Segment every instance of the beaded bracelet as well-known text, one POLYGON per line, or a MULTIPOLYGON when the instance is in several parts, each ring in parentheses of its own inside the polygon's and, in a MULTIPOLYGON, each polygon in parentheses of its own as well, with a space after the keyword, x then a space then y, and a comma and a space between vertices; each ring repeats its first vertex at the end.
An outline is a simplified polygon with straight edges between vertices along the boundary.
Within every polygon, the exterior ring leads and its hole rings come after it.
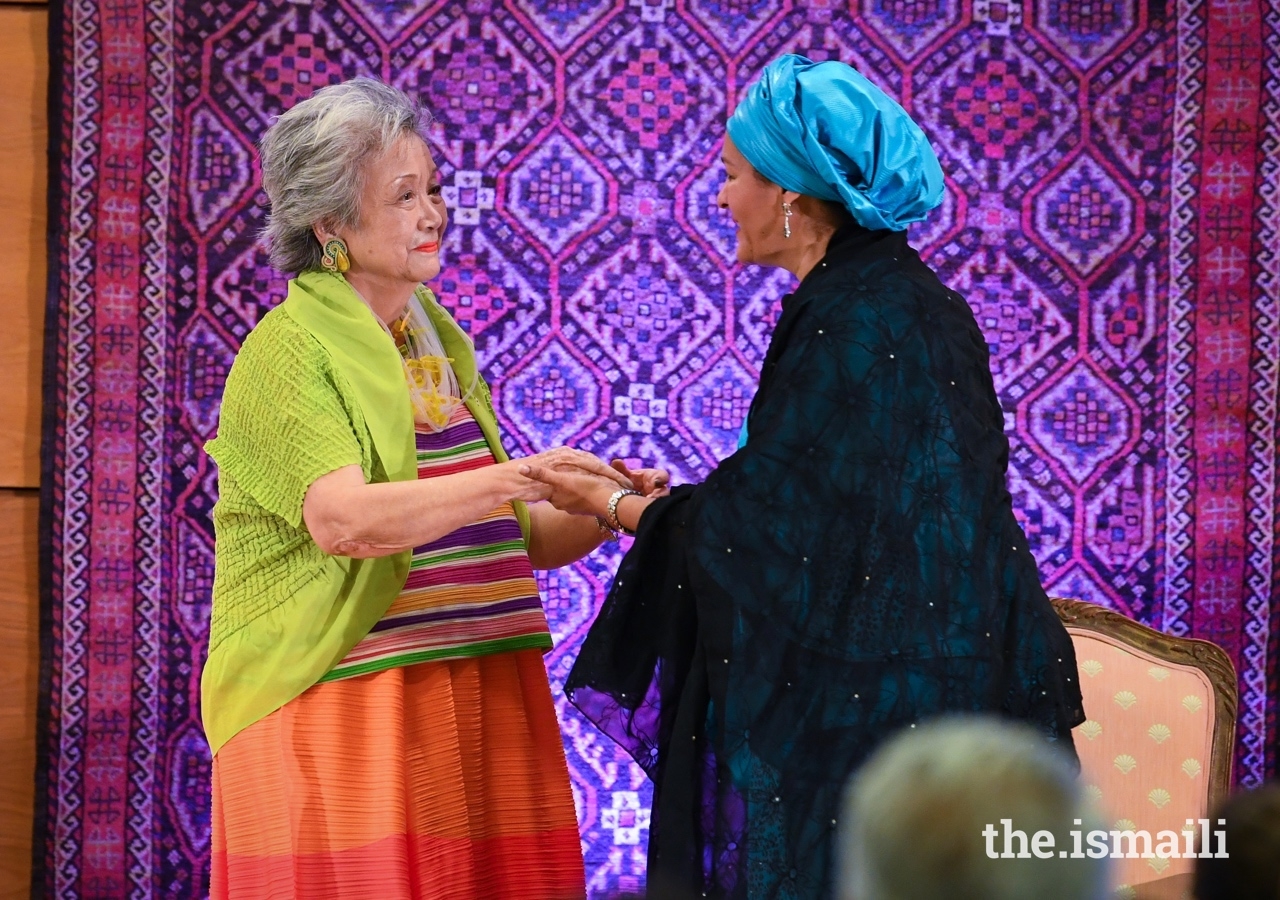
POLYGON ((623 526, 617 515, 617 506, 622 498, 629 495, 641 496, 640 492, 629 489, 619 489, 612 494, 607 504, 605 516, 605 523, 613 530, 629 536, 634 536, 635 532, 623 526))

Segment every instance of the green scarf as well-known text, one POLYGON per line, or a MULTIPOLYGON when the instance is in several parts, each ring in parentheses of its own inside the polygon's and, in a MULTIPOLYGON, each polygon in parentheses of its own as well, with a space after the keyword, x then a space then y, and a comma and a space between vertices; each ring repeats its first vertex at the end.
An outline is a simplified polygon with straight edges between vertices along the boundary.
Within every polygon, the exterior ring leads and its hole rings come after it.
MULTIPOLYGON (((252 522, 240 515, 224 519, 218 534, 220 566, 228 564, 223 579, 215 578, 214 606, 231 625, 216 629, 202 676, 202 718, 214 754, 238 732, 280 708, 314 685, 369 632, 404 588, 412 551, 368 559, 325 556, 311 541, 297 541, 306 528, 265 512, 252 522), (259 585, 226 572, 255 572, 254 554, 267 554, 279 576, 259 585)), ((368 307, 341 276, 309 271, 290 282, 286 301, 261 324, 277 335, 301 327, 322 346, 337 373, 345 407, 358 408, 365 422, 373 462, 366 471, 381 469, 390 481, 417 480, 417 455, 411 404, 399 352, 368 307)), ((478 389, 465 401, 498 463, 506 461, 488 387, 478 378, 472 342, 424 287, 416 295, 436 328, 461 384, 476 383, 478 389)), ((247 483, 262 484, 264 476, 238 447, 235 435, 224 435, 225 416, 217 438, 206 447, 229 478, 223 497, 244 505, 247 483)), ((251 375, 234 380, 240 414, 256 403, 275 403, 277 398, 250 397, 261 391, 251 375)), ((527 507, 516 501, 515 510, 527 547, 530 527, 527 507)), ((265 362, 260 352, 247 371, 265 362)), ((229 378, 226 403, 234 390, 229 378)), ((320 371, 306 377, 323 378, 320 371)))
MULTIPOLYGON (((399 353, 370 310, 342 276, 322 272, 306 272, 291 281, 284 309, 323 345, 353 389, 364 414, 377 454, 390 481, 413 480, 417 478, 414 426, 399 353)), ((510 459, 501 445, 500 433, 489 387, 478 375, 473 343, 427 288, 420 286, 415 293, 439 336, 461 386, 476 383, 479 391, 465 400, 497 462, 502 463, 510 459)), ((516 501, 516 513, 527 546, 530 526, 527 506, 516 501)))

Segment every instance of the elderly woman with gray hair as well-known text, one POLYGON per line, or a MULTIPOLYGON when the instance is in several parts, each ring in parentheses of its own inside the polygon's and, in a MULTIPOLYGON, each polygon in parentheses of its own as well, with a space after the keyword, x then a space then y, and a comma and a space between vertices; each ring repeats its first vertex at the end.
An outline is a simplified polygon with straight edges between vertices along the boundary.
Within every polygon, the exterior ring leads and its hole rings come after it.
MULTIPOLYGON (((248 335, 228 376, 217 437, 206 448, 220 469, 210 649, 202 676, 202 714, 213 757, 212 897, 571 898, 586 893, 575 810, 542 654, 553 644, 532 571, 578 560, 611 534, 597 522, 535 503, 550 493, 504 454, 489 394, 467 338, 423 283, 437 275, 448 217, 425 132, 428 116, 410 97, 370 78, 322 89, 278 118, 261 143, 263 184, 271 204, 268 232, 274 266, 294 274, 286 296, 248 335)), ((662 472, 616 472, 589 454, 561 448, 528 459, 553 470, 576 465, 623 486, 652 491, 662 472)))

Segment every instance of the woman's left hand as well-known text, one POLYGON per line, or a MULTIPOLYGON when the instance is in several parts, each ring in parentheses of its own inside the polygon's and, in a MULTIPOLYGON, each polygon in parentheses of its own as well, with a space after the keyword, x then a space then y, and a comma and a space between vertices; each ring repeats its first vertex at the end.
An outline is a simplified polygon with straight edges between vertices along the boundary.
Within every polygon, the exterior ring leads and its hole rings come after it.
POLYGON ((613 468, 630 480, 632 488, 646 497, 655 498, 665 496, 670 493, 670 476, 666 470, 654 468, 629 469, 624 461, 620 459, 614 459, 611 464, 613 468))

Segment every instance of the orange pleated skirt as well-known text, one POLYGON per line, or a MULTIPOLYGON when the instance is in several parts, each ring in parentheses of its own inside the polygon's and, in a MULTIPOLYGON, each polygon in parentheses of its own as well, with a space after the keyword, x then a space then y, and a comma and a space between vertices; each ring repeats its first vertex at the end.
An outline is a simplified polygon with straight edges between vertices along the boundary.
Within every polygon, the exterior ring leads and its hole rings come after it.
POLYGON ((469 900, 473 898, 560 900, 585 897, 583 862, 574 807, 558 724, 540 651, 533 649, 459 660, 424 663, 316 685, 289 704, 236 735, 214 756, 213 774, 211 899, 219 900, 376 898, 380 900, 469 900))

